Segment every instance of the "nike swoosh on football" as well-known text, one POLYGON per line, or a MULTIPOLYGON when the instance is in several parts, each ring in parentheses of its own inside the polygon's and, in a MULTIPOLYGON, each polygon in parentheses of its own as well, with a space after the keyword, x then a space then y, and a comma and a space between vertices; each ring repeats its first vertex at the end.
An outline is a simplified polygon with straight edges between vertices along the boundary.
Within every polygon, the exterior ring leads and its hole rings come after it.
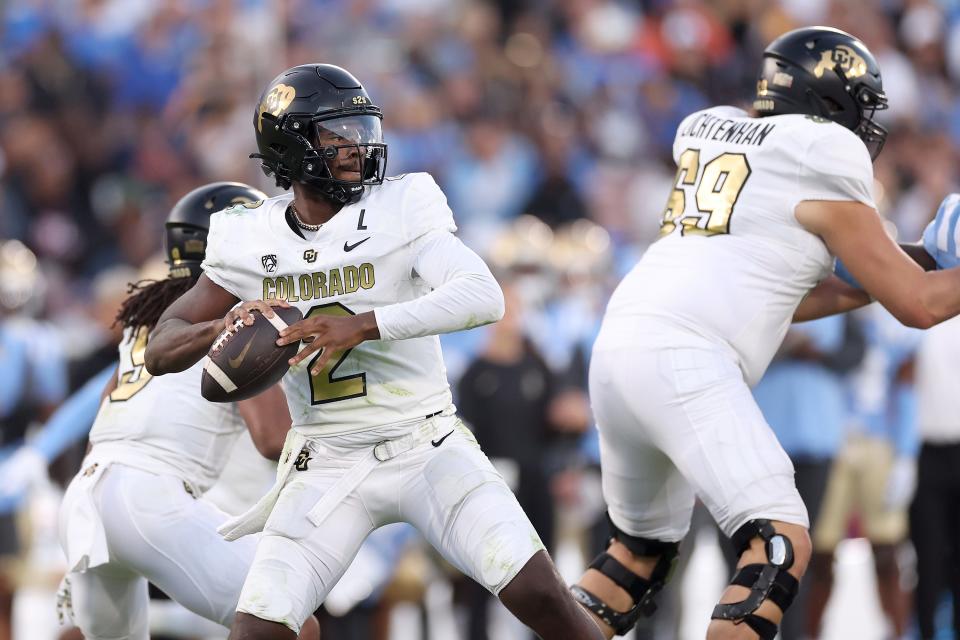
POLYGON ((343 252, 347 252, 351 251, 371 238, 368 236, 360 241, 353 244, 349 244, 346 240, 343 247, 343 252))
POLYGON ((447 437, 448 437, 455 431, 453 430, 452 430, 437 440, 431 440, 431 444, 435 447, 439 447, 447 437))
POLYGON ((228 359, 230 366, 234 368, 239 368, 242 364, 244 359, 252 344, 258 330, 258 328, 248 341, 237 357, 228 359))

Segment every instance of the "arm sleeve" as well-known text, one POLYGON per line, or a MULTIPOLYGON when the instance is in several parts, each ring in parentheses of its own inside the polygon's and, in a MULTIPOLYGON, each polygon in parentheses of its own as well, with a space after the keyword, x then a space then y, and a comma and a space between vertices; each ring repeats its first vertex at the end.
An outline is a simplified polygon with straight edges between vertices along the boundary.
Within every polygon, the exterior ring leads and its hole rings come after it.
POLYGON ((414 270, 433 290, 422 297, 378 308, 375 313, 382 340, 398 340, 463 330, 495 322, 503 316, 504 300, 502 291, 483 260, 448 231, 435 231, 424 236, 414 242, 414 270))
POLYGON ((57 409, 40 431, 29 444, 40 452, 49 463, 66 449, 89 433, 98 412, 101 402, 101 395, 108 381, 115 371, 115 365, 111 365, 92 378, 57 409))
POLYGON ((204 261, 201 266, 207 278, 239 299, 242 299, 238 283, 231 276, 231 270, 225 258, 230 255, 229 246, 230 239, 228 231, 229 227, 225 212, 220 211, 211 216, 204 261))
POLYGON ((801 160, 798 172, 798 185, 795 204, 807 200, 857 201, 876 209, 873 192, 873 165, 866 147, 853 133, 831 124, 826 135, 819 135, 812 140, 801 160))

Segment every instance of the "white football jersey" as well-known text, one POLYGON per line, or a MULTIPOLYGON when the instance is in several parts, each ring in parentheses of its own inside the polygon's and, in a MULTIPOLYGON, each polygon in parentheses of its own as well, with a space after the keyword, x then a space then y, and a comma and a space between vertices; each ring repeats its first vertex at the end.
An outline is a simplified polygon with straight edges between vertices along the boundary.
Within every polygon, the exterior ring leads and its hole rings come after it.
POLYGON ((245 427, 234 404, 209 402, 200 395, 202 362, 182 372, 155 377, 147 372, 143 360, 149 331, 144 327, 136 329, 126 328, 119 349, 119 362, 117 387, 102 403, 89 438, 101 454, 108 451, 110 458, 122 463, 156 473, 171 473, 189 482, 202 493, 207 490, 219 476, 227 460, 233 442, 245 427))
MULTIPOLYGON (((421 297, 431 290, 413 270, 415 253, 412 243, 431 231, 456 231, 452 213, 441 190, 429 174, 415 173, 386 179, 382 185, 368 188, 361 201, 345 206, 316 233, 305 232, 306 239, 292 229, 285 216, 293 194, 287 194, 258 203, 233 207, 212 215, 204 269, 208 278, 241 300, 280 298, 297 307, 306 316, 359 314, 376 308, 421 297)), ((282 380, 294 427, 310 435, 332 435, 417 419, 450 407, 451 397, 438 336, 430 336, 401 340, 365 341, 356 347, 334 355, 317 377, 308 372, 316 355, 291 368, 282 380)))
POLYGON ((672 151, 679 170, 661 224, 661 236, 620 284, 610 300, 605 321, 610 326, 601 339, 621 343, 630 339, 629 323, 632 318, 653 318, 733 348, 748 383, 757 383, 785 335, 795 309, 805 295, 833 270, 833 257, 819 237, 805 230, 795 218, 794 209, 803 200, 859 201, 873 207, 873 168, 866 146, 854 133, 838 124, 813 116, 789 115, 755 118, 734 107, 717 107, 689 115, 679 126, 672 151))

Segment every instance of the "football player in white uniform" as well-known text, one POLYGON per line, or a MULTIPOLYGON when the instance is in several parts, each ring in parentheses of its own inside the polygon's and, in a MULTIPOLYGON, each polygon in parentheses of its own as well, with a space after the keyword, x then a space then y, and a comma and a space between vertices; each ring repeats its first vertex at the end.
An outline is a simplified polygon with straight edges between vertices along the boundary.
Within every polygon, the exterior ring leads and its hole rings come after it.
POLYGON ((508 488, 454 412, 437 334, 496 322, 503 314, 503 294, 484 262, 452 233, 457 229, 445 197, 430 175, 419 173, 384 179, 387 148, 381 136, 381 112, 355 77, 339 67, 312 63, 286 70, 267 86, 253 117, 262 168, 293 193, 218 213, 212 217, 204 274, 193 289, 167 310, 155 329, 146 351, 146 367, 155 375, 181 370, 198 362, 221 331, 239 318, 250 324, 252 308, 272 316, 271 305, 296 305, 305 318, 281 332, 280 344, 305 340, 283 382, 293 422, 274 488, 247 514, 221 529, 229 539, 263 529, 255 561, 243 589, 231 638, 291 638, 339 579, 368 533, 390 521, 413 523, 450 562, 498 596, 515 615, 545 639, 600 638, 599 629, 568 593, 535 531, 508 488))
POLYGON ((906 325, 927 327, 960 313, 960 270, 926 272, 887 236, 874 204, 871 150, 878 152, 886 133, 871 117, 887 105, 876 61, 860 40, 832 28, 814 27, 788 32, 765 49, 753 115, 733 107, 716 107, 692 114, 680 124, 673 147, 678 176, 662 219, 661 235, 612 294, 590 364, 590 394, 600 433, 603 488, 613 532, 608 551, 598 556, 573 590, 579 601, 601 620, 607 637, 629 630, 640 615, 653 613, 653 597, 666 581, 680 541, 688 531, 695 495, 701 498, 740 554, 738 570, 713 612, 707 638, 774 638, 784 609, 788 608, 810 557, 807 513, 794 485, 792 465, 753 400, 749 389, 762 375, 792 320, 812 319, 862 306, 870 297, 831 275, 836 255, 865 289, 906 325))
MULTIPOLYGON (((285 402, 279 386, 240 404, 215 404, 202 399, 199 390, 202 368, 199 364, 179 374, 155 379, 144 367, 144 353, 149 333, 168 304, 192 286, 200 275, 210 214, 226 206, 259 201, 266 195, 244 184, 222 182, 205 185, 185 195, 172 209, 166 225, 166 246, 170 267, 170 278, 135 287, 117 315, 124 328, 117 372, 104 391, 102 403, 89 437, 91 446, 79 472, 66 491, 60 511, 60 541, 69 562, 64 591, 77 623, 87 640, 148 639, 148 580, 185 607, 204 617, 229 627, 233 621, 242 583, 255 555, 255 539, 227 542, 216 532, 229 516, 201 497, 218 477, 245 422, 261 454, 277 459, 288 425, 285 402)), ((304 626, 304 638, 317 638, 317 622, 304 626)))

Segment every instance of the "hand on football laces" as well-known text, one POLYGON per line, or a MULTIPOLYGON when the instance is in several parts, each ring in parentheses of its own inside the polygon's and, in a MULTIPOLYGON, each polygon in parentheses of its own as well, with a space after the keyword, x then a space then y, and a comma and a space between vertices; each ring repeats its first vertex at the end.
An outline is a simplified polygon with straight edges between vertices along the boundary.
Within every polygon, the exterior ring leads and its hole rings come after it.
POLYGON ((281 346, 301 340, 307 345, 295 356, 289 360, 289 365, 294 366, 315 353, 322 350, 321 354, 310 370, 311 375, 318 375, 335 353, 351 348, 368 339, 379 339, 379 332, 373 310, 357 315, 342 316, 316 315, 296 322, 280 332, 277 345, 281 346))
POLYGON ((938 268, 945 269, 960 266, 960 194, 955 193, 947 196, 942 202, 934 219, 928 224, 923 234, 923 248, 936 260, 938 268))
POLYGON ((232 309, 224 316, 224 328, 233 331, 239 330, 240 324, 247 325, 252 325, 254 321, 252 314, 254 310, 260 311, 265 317, 269 318, 275 316, 271 307, 278 307, 289 308, 290 306, 287 300, 271 298, 266 300, 255 300, 243 302, 232 309))

